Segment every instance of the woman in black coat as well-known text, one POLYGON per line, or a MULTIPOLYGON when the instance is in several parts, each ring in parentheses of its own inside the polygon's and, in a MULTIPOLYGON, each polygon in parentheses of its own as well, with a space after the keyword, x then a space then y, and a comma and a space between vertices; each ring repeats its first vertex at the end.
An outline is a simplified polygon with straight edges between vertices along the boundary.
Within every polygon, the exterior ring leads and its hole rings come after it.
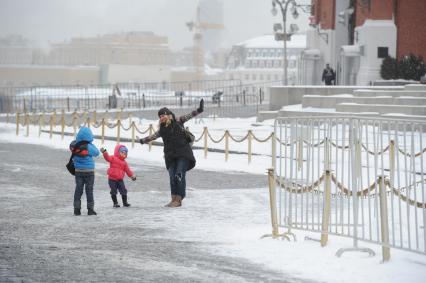
POLYGON ((160 128, 153 134, 138 141, 142 144, 148 143, 160 137, 162 138, 164 146, 164 155, 166 167, 169 173, 171 194, 171 201, 165 206, 172 207, 178 207, 182 205, 182 201, 185 197, 186 193, 186 172, 194 168, 196 161, 189 141, 185 133, 184 124, 185 122, 203 112, 204 108, 204 102, 202 98, 199 106, 200 107, 190 113, 182 116, 176 119, 175 114, 165 107, 160 109, 158 113, 160 128))

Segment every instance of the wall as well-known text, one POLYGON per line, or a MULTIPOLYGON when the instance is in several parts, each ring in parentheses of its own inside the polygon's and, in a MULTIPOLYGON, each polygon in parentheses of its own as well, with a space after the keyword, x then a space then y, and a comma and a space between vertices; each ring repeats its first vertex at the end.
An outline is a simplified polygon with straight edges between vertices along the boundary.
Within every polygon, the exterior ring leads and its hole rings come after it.
POLYGON ((170 81, 170 67, 165 65, 150 65, 146 66, 136 65, 117 65, 111 64, 109 65, 103 65, 101 69, 101 83, 106 84, 110 83, 127 82, 153 82, 170 81))
POLYGON ((397 31, 397 55, 399 59, 410 52, 416 55, 421 55, 426 60, 426 0, 406 0, 402 1, 397 1, 395 7, 397 31))
POLYGON ((37 86, 56 85, 99 84, 99 67, 71 67, 65 66, 55 67, 27 65, 0 65, 0 85, 5 86, 5 85, 12 86, 37 86))
MULTIPOLYGON (((356 15, 356 26, 362 26, 367 19, 376 20, 393 20, 393 0, 372 0, 368 1, 362 0, 356 0, 356 4, 355 6, 356 12, 355 17, 356 15)), ((406 2, 406 0, 403 1, 406 2)), ((420 0, 418 1, 424 1, 420 0)))
POLYGON ((315 7, 314 16, 316 17, 316 21, 320 24, 320 28, 323 29, 334 29, 335 19, 335 1, 337 0, 316 0, 315 3, 315 7))

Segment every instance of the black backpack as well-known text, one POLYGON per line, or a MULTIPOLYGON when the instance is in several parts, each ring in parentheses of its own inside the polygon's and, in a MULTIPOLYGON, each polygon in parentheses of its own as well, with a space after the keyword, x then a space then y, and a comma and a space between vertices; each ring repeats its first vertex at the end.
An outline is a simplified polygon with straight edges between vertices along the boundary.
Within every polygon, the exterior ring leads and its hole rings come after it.
POLYGON ((70 158, 66 166, 67 169, 71 175, 75 175, 75 168, 73 160, 73 157, 79 153, 80 152, 80 148, 79 147, 83 145, 90 143, 86 141, 81 141, 77 143, 76 142, 73 146, 73 142, 71 143, 70 148, 70 149, 72 153, 70 158))

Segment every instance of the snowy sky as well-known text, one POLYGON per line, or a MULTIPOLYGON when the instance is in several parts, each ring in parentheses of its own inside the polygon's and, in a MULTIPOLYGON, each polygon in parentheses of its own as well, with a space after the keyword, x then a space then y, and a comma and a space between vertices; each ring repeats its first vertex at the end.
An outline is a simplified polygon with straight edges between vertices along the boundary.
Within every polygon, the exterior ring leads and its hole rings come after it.
MULTIPOLYGON (((171 48, 175 50, 183 47, 192 45, 192 36, 184 23, 194 20, 198 0, 60 0, 0 0, 0 36, 11 34, 20 34, 42 43, 63 41, 76 36, 92 36, 110 32, 133 31, 152 31, 159 35, 168 36, 171 48)), ((274 22, 280 22, 281 14, 273 17, 271 13, 271 0, 222 0, 224 9, 224 47, 264 34, 272 33, 272 26, 274 22)), ((302 31, 307 28, 307 14, 301 13, 296 21, 289 15, 290 23, 297 23, 302 31)), ((310 0, 298 0, 299 4, 309 4, 310 0)))

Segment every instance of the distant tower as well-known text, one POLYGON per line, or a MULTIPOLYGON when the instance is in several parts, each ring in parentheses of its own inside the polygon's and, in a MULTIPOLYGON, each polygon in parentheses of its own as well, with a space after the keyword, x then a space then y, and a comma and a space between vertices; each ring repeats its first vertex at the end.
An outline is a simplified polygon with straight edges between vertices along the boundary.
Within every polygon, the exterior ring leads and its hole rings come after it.
MULTIPOLYGON (((208 22, 223 25, 224 23, 223 8, 223 4, 221 0, 202 0, 199 2, 200 12, 200 22, 208 22)), ((223 29, 211 29, 207 30, 203 33, 203 45, 205 51, 215 51, 219 49, 222 43, 223 37, 223 29)))
POLYGON ((187 22, 186 24, 188 28, 193 34, 193 40, 194 44, 193 49, 193 59, 195 71, 195 76, 194 80, 199 81, 203 80, 204 74, 204 50, 205 48, 203 43, 204 41, 204 34, 209 30, 220 30, 224 29, 223 24, 219 23, 209 22, 203 22, 201 19, 201 8, 199 4, 197 7, 195 21, 187 22))

